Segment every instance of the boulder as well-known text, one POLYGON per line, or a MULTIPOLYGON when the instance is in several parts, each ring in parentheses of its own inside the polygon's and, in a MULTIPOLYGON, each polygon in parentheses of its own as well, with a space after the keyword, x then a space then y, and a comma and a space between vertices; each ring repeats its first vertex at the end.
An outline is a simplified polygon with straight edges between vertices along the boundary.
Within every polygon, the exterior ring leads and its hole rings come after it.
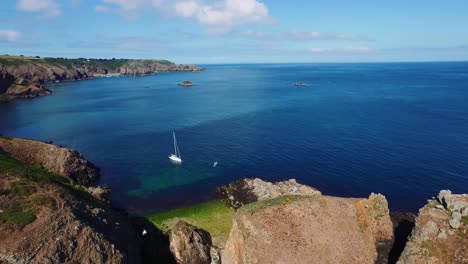
POLYGON ((202 264, 219 263, 219 252, 214 246, 213 248, 210 234, 204 230, 198 228, 183 221, 179 221, 171 231, 170 240, 170 249, 177 263, 182 264, 202 264))
POLYGON ((282 196, 271 199, 260 200, 240 207, 236 212, 229 237, 221 254, 223 264, 278 263, 375 263, 378 255, 376 245, 379 241, 392 238, 392 226, 385 197, 381 195, 372 195, 367 199, 345 198, 316 195, 303 195, 299 196, 282 196))

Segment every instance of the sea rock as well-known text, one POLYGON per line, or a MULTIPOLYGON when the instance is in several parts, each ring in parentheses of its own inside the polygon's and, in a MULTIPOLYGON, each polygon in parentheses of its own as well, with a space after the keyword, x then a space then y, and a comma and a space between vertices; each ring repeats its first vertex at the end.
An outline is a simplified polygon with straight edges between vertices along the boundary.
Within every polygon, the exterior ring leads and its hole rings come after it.
POLYGON ((182 264, 190 263, 195 264, 202 264, 219 263, 219 253, 217 249, 213 248, 210 234, 204 230, 198 228, 183 221, 179 221, 171 231, 170 240, 170 249, 177 263, 182 264))
POLYGON ((468 194, 453 194, 448 191, 441 191, 436 201, 430 200, 427 205, 420 209, 411 235, 399 259, 398 263, 403 264, 423 263, 434 264, 440 264, 465 263, 468 258, 468 251, 466 245, 468 245, 468 237, 466 234, 468 227, 461 221, 457 220, 460 216, 459 212, 453 212, 449 214, 444 210, 438 210, 433 207, 438 202, 442 202, 449 205, 449 208, 453 209, 453 205, 458 202, 463 203, 468 202, 468 194))
POLYGON ((54 145, 32 140, 25 139, 0 137, 0 148, 9 156, 24 163, 38 165, 52 173, 68 177, 80 185, 88 185, 95 181, 99 175, 99 171, 98 168, 88 161, 78 152, 74 150, 60 147, 54 145))
POLYGON ((321 195, 321 192, 311 187, 297 183, 295 179, 291 179, 287 181, 277 182, 276 183, 266 182, 257 178, 252 179, 243 179, 233 182, 226 186, 223 186, 217 189, 217 194, 229 207, 237 209, 243 205, 254 202, 274 198, 285 195, 299 195, 304 196, 321 195))
POLYGON ((376 242, 392 238, 392 225, 388 211, 387 202, 384 196, 372 194, 368 199, 343 198, 318 195, 308 195, 285 197, 261 200, 242 206, 236 211, 229 236, 221 255, 223 264, 274 263, 375 263, 377 257, 376 242))
POLYGON ((92 186, 86 188, 86 191, 94 197, 98 199, 99 200, 108 202, 108 199, 112 191, 111 188, 110 188, 106 186, 92 186))

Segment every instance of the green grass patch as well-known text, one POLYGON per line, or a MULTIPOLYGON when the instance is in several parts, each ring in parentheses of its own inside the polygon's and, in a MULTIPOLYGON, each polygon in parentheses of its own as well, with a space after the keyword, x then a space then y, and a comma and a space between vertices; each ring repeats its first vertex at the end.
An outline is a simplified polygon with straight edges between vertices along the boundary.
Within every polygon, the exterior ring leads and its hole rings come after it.
POLYGON ((9 223, 16 225, 20 227, 23 227, 28 224, 33 222, 36 218, 34 214, 30 212, 26 211, 19 211, 8 209, 3 212, 0 212, 0 220, 9 223))
POLYGON ((312 196, 290 195, 284 195, 276 198, 259 201, 247 204, 240 208, 241 210, 245 210, 250 213, 258 212, 259 211, 272 206, 281 205, 300 200, 309 199, 318 199, 319 196, 312 196))
MULTIPOLYGON (((55 184, 61 186, 64 190, 64 194, 72 194, 78 197, 88 199, 92 199, 90 195, 80 186, 73 183, 72 180, 66 177, 51 173, 48 172, 39 166, 22 163, 11 158, 0 152, 0 172, 1 174, 13 176, 22 179, 38 183, 47 184, 55 184)), ((26 192, 29 190, 21 190, 21 186, 17 186, 18 188, 13 191, 20 195, 20 192, 26 192)), ((28 187, 22 183, 25 188, 28 187)))
POLYGON ((221 200, 214 200, 191 206, 179 208, 168 211, 156 213, 145 217, 150 221, 164 233, 168 233, 173 228, 177 221, 182 220, 205 230, 209 232, 213 239, 213 243, 216 245, 222 245, 227 239, 231 228, 234 211, 226 206, 221 200))

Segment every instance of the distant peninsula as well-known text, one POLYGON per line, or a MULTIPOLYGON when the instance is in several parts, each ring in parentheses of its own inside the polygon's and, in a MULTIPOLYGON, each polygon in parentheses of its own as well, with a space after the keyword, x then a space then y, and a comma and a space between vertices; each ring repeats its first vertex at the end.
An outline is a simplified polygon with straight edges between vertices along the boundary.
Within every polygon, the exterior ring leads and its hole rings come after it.
POLYGON ((49 83, 90 79, 97 77, 116 76, 124 75, 131 76, 140 76, 154 74, 161 72, 196 72, 203 71, 203 68, 193 65, 176 64, 167 60, 139 59, 108 59, 78 58, 74 59, 68 58, 50 58, 15 56, 4 55, 0 57, 0 101, 5 100, 10 100, 18 98, 31 98, 49 95, 53 93, 42 85, 49 83))

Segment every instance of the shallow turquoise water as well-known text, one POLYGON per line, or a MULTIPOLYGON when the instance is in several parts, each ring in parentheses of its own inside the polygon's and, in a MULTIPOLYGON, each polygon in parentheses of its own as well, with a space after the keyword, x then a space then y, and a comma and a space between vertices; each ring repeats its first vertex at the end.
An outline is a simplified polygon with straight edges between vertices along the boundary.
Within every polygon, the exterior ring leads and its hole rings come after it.
POLYGON ((388 64, 277 64, 255 65, 206 65, 207 71, 199 73, 166 73, 152 76, 106 78, 52 85, 53 96, 0 104, 0 134, 46 140, 77 149, 102 169, 102 183, 114 188, 113 200, 133 213, 145 213, 192 203, 212 198, 215 187, 242 177, 260 177, 267 180, 279 180, 293 178, 316 187, 326 194, 345 196, 366 196, 371 192, 381 192, 389 198, 391 208, 399 210, 415 210, 441 189, 448 188, 458 192, 468 192, 468 63, 392 63, 388 64), (173 149, 172 130, 176 131, 184 163, 179 166, 170 163, 167 157, 173 149), (199 85, 183 89, 175 84, 184 80, 191 80, 199 85), (311 84, 306 87, 294 87, 296 80, 311 84), (220 162, 215 169, 212 165, 214 161, 220 162))

